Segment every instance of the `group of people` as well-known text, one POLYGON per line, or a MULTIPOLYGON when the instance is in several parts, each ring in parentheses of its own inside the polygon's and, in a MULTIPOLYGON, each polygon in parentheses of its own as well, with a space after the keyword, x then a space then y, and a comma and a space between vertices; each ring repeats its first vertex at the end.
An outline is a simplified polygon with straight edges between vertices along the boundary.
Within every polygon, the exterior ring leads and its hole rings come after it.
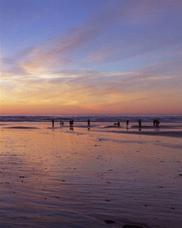
MULTIPOLYGON (((154 119, 156 120, 153 120, 153 126, 155 127, 159 127, 160 121, 158 119, 154 119)), ((74 120, 72 119, 71 118, 69 122, 70 128, 73 128, 74 124, 74 120)), ((140 129, 142 126, 142 120, 140 119, 138 119, 138 125, 140 129)), ((128 130, 129 124, 129 120, 126 120, 126 127, 128 130)), ((90 119, 87 120, 88 128, 90 128, 90 121, 91 123, 90 119)), ((61 120, 60 122, 60 126, 64 126, 64 121, 61 120)), ((116 122, 118 123, 115 123, 113 124, 119 127, 120 127, 120 122, 116 122)), ((52 128, 54 128, 54 124, 55 122, 53 119, 52 121, 52 128)))
MULTIPOLYGON (((153 120, 153 126, 158 127, 159 127, 160 121, 158 119, 154 119, 156 120, 153 120)), ((142 120, 140 119, 138 119, 138 125, 140 129, 142 126, 142 120)), ((126 121, 126 127, 128 130, 129 126, 129 122, 131 121, 127 120, 126 121)), ((118 123, 114 123, 114 125, 120 127, 120 122, 116 122, 118 123)))
MULTIPOLYGON (((153 126, 155 127, 159 127, 160 121, 158 119, 154 119, 156 120, 153 120, 153 126)), ((142 126, 142 120, 140 118, 138 121, 139 128, 143 127, 142 126)))
POLYGON ((160 123, 161 122, 157 119, 156 119, 154 120, 153 121, 153 126, 158 127, 160 123))
MULTIPOLYGON (((74 124, 74 120, 72 119, 71 118, 69 122, 70 128, 73 128, 74 124)), ((63 126, 64 126, 64 121, 61 120, 60 123, 60 127, 63 126)), ((91 122, 89 118, 87 121, 87 122, 89 129, 90 127, 90 122, 91 122)), ((52 123, 52 128, 54 128, 55 121, 53 118, 52 123)))
MULTIPOLYGON (((60 127, 63 126, 64 126, 64 121, 60 121, 60 127)), ((53 118, 52 123, 52 128, 54 128, 54 126, 55 120, 53 118)))
MULTIPOLYGON (((114 125, 120 127, 120 125, 121 127, 120 122, 116 122, 115 124, 114 122, 114 125)), ((129 125, 129 120, 127 120, 126 122, 126 126, 128 129, 129 125)))

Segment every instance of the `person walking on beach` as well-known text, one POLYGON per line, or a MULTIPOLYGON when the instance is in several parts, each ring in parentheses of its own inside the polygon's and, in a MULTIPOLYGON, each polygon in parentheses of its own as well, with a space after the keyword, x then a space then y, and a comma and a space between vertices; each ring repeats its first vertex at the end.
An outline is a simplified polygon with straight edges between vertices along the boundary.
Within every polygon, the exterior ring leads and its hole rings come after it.
POLYGON ((74 120, 72 119, 68 122, 70 123, 70 127, 73 127, 74 123, 74 120))
POLYGON ((142 122, 141 119, 138 120, 139 128, 143 127, 142 126, 142 122))
POLYGON ((128 130, 129 124, 129 120, 127 120, 126 123, 126 127, 128 130))
POLYGON ((52 120, 52 128, 54 128, 54 122, 56 121, 52 120))
POLYGON ((69 121, 70 129, 72 126, 72 120, 69 121))
POLYGON ((120 127, 120 122, 117 122, 118 127, 120 127))
POLYGON ((90 119, 87 120, 88 126, 89 128, 90 126, 90 119))
POLYGON ((74 120, 72 118, 69 122, 70 126, 70 130, 74 130, 73 129, 74 120))

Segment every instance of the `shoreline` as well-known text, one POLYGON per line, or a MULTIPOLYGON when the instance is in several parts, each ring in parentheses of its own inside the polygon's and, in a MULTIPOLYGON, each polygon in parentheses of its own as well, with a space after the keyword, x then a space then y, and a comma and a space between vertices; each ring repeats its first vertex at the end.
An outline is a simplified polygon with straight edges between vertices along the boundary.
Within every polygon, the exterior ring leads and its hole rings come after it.
MULTIPOLYGON (((145 126, 141 128, 135 127, 131 127, 127 129, 125 127, 119 126, 121 127, 113 126, 106 126, 94 125, 94 124, 88 127, 87 125, 76 125, 72 127, 71 129, 69 125, 61 126, 56 126, 52 128, 51 126, 46 126, 46 129, 59 130, 65 130, 71 131, 81 129, 85 130, 87 129, 93 132, 114 133, 130 135, 139 135, 154 136, 158 136, 182 138, 182 132, 181 128, 173 127, 165 125, 165 126, 157 128, 155 127, 149 126, 145 126), (116 130, 113 129, 118 129, 116 130)), ((28 126, 24 125, 26 124, 19 125, 17 122, 18 126, 15 123, 13 126, 5 125, 1 125, 1 129, 4 130, 8 129, 21 130, 40 130, 45 129, 40 126, 35 127, 35 124, 28 124, 28 126)))

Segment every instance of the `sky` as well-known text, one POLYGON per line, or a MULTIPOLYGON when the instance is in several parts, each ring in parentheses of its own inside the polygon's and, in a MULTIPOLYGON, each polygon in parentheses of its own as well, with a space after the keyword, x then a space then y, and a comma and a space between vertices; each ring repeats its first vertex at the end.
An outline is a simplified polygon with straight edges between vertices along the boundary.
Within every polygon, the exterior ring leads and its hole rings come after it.
POLYGON ((78 114, 182 114, 182 22, 182 0, 177 0, 0 0, 0 91, 0 115, 55 115, 78 114))

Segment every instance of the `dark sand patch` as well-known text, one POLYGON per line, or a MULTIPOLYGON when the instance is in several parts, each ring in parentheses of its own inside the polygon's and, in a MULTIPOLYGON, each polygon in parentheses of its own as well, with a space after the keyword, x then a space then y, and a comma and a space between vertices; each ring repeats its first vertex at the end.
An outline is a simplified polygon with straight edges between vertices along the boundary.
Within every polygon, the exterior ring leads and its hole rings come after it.
POLYGON ((102 128, 123 128, 123 126, 111 125, 107 125, 109 126, 105 126, 102 128))
POLYGON ((127 130, 129 131, 110 131, 108 132, 115 133, 131 134, 143 135, 152 136, 158 136, 173 137, 182 137, 182 131, 162 131, 164 132, 160 131, 141 131, 143 130, 139 131, 131 131, 127 130))
MULTIPOLYGON (((143 129, 175 129, 181 127, 179 126, 180 127, 176 126, 162 125, 157 127, 149 125, 144 125, 140 127, 142 130, 143 129)), ((131 125, 130 128, 140 129, 139 128, 139 127, 138 125, 131 125)))
POLYGON ((138 225, 126 224, 127 225, 123 225, 122 228, 144 228, 144 226, 138 225))
POLYGON ((19 126, 14 126, 10 127, 6 127, 4 128, 13 129, 40 129, 37 127, 33 127, 19 126))

